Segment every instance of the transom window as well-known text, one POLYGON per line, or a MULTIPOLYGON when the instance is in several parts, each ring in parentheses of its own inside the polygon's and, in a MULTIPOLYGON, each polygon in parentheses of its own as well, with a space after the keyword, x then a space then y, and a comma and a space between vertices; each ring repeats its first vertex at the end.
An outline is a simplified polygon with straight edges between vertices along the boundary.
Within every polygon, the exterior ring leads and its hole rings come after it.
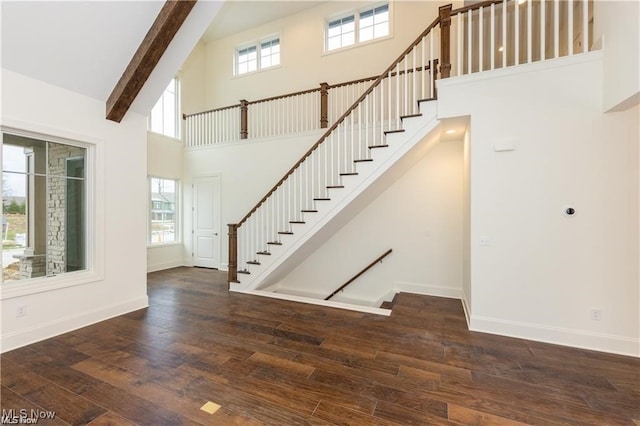
POLYGON ((150 131, 174 138, 180 139, 180 119, 179 96, 179 86, 177 78, 173 78, 153 108, 149 117, 148 128, 150 131))
POLYGON ((250 45, 246 45, 236 50, 235 61, 235 74, 240 75, 263 69, 269 68, 280 64, 280 40, 279 36, 275 36, 250 45))
POLYGON ((179 241, 178 234, 178 217, 177 212, 178 198, 179 190, 178 192, 179 182, 176 180, 152 177, 149 180, 149 195, 150 199, 149 206, 149 243, 153 245, 156 244, 173 243, 179 241))
POLYGON ((335 19, 330 19, 327 22, 326 35, 326 47, 327 51, 334 50, 379 38, 388 36, 390 32, 389 5, 386 3, 375 6, 366 8, 359 11, 354 11, 335 19))

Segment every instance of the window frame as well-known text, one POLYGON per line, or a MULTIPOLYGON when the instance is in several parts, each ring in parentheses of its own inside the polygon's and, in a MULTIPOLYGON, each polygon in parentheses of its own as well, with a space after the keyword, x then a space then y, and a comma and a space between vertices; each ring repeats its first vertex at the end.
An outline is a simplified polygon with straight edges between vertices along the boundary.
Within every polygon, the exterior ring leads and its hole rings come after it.
MULTIPOLYGON (((282 40, 280 34, 279 33, 264 37, 257 40, 237 46, 234 50, 233 67, 233 73, 234 77, 240 77, 258 72, 275 68, 281 66, 282 61, 281 60, 282 50, 281 52, 282 40), (255 61, 256 62, 255 69, 250 70, 240 73, 240 53, 251 48, 255 49, 256 58, 255 61), (277 40, 278 52, 277 50, 278 63, 265 66, 263 64, 263 46, 268 43, 272 43, 277 40)), ((274 45, 270 45, 268 49, 273 49, 274 45)), ((272 52, 269 56, 273 58, 274 54, 272 52)))
POLYGON ((0 145, 3 140, 3 135, 7 133, 13 135, 56 143, 81 147, 86 149, 85 164, 85 241, 86 268, 82 270, 66 272, 57 275, 37 277, 17 281, 5 282, 0 283, 0 300, 4 300, 81 285, 88 284, 104 280, 104 246, 105 242, 104 225, 104 215, 97 214, 104 209, 104 195, 105 191, 104 170, 105 155, 102 141, 90 136, 60 131, 34 124, 26 126, 22 123, 14 123, 9 120, 5 120, 6 125, 0 126, 0 145))
POLYGON ((178 245, 182 244, 181 219, 182 215, 180 213, 182 203, 181 196, 181 183, 180 179, 153 175, 149 175, 147 179, 147 246, 148 248, 163 247, 173 245, 178 245), (152 179, 160 179, 174 182, 174 189, 175 187, 173 206, 174 239, 173 241, 161 242, 153 242, 152 239, 153 234, 152 229, 152 225, 154 213, 152 179))
POLYGON ((181 88, 179 76, 174 76, 152 108, 147 119, 147 127, 148 131, 157 134, 179 140, 181 139, 182 131, 181 127, 182 123, 181 116, 181 88), (175 87, 173 94, 174 98, 174 106, 175 114, 173 123, 175 132, 172 134, 168 134, 165 130, 166 124, 164 110, 164 99, 169 89, 172 81, 175 87), (157 131, 154 127, 154 119, 153 121, 154 111, 160 105, 162 105, 162 131, 157 131))
MULTIPOLYGON (((393 15, 393 9, 391 0, 384 2, 378 2, 370 4, 365 7, 354 9, 330 16, 325 19, 324 28, 324 54, 332 53, 383 40, 393 37, 392 19, 393 15), (387 34, 365 40, 361 40, 361 15, 365 13, 373 11, 373 16, 375 19, 375 10, 383 6, 387 7, 388 18, 387 23, 387 34), (353 17, 354 27, 354 43, 345 45, 331 49, 329 47, 329 32, 330 24, 349 17, 353 17)), ((373 32, 375 36, 375 24, 373 24, 373 32)))

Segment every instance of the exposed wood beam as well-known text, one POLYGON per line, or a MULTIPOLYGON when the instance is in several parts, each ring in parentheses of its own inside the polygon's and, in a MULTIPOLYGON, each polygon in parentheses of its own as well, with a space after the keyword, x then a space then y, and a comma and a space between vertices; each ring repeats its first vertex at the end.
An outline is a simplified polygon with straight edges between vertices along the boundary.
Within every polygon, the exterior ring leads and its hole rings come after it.
POLYGON ((106 118, 116 122, 120 122, 128 110, 169 45, 194 6, 198 0, 170 0, 165 3, 151 27, 106 102, 106 118))

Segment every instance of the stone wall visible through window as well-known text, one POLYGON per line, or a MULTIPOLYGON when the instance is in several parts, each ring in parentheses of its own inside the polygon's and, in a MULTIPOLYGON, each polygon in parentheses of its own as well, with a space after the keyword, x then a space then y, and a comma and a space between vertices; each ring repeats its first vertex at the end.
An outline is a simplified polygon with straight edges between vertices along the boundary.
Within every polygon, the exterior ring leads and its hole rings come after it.
POLYGON ((48 276, 87 269, 86 240, 86 167, 87 148, 73 145, 36 139, 4 133, 3 141, 3 282, 48 276))

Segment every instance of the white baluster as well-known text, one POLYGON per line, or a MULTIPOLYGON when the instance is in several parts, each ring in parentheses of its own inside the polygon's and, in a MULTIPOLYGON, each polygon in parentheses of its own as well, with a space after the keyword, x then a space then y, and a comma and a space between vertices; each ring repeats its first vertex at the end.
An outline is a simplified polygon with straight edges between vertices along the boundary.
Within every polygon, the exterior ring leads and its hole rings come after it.
POLYGON ((463 22, 464 16, 463 12, 457 15, 457 53, 456 51, 457 59, 457 75, 459 76, 463 74, 463 65, 462 61, 463 55, 463 49, 464 39, 463 35, 464 21, 463 22))
POLYGON ((540 61, 546 60, 545 59, 546 35, 546 25, 545 6, 546 0, 540 0, 540 61))
MULTIPOLYGON (((467 69, 467 73, 470 74, 472 73, 472 52, 473 48, 472 41, 472 12, 470 9, 467 14, 467 54, 468 58, 467 69)), ((433 94, 430 95, 433 96, 433 94)))
POLYGON ((588 52, 589 48, 589 33, 588 22, 589 18, 588 13, 588 0, 583 0, 583 22, 582 26, 583 26, 582 30, 583 36, 583 51, 584 53, 588 52))
POLYGON ((533 19, 532 8, 532 0, 528 0, 527 3, 527 62, 530 63, 532 62, 532 23, 533 19))
POLYGON ((514 52, 515 58, 515 65, 518 65, 520 62, 519 58, 520 36, 520 32, 519 28, 520 20, 520 5, 518 1, 514 1, 515 13, 515 21, 514 40, 515 54, 514 52))
POLYGON ((490 54, 490 68, 491 70, 495 69, 495 57, 496 53, 495 36, 495 4, 491 4, 490 9, 490 32, 491 30, 490 39, 490 46, 489 50, 490 54))
POLYGON ((478 21, 479 19, 479 50, 478 55, 479 67, 479 71, 482 72, 484 68, 483 65, 483 58, 483 43, 484 39, 483 26, 483 7, 480 7, 479 10, 478 21))
POLYGON ((567 27, 568 29, 567 34, 568 52, 568 56, 573 55, 573 45, 574 29, 573 4, 573 0, 567 0, 568 16, 568 20, 567 27))
POLYGON ((503 68, 507 66, 507 51, 508 47, 507 36, 507 9, 508 5, 507 0, 503 0, 502 7, 502 66, 503 68))
POLYGON ((429 52, 430 58, 430 75, 429 80, 430 88, 429 97, 432 98, 434 97, 434 78, 437 67, 435 66, 434 59, 434 44, 433 33, 434 33, 433 29, 429 32, 430 42, 429 52))

